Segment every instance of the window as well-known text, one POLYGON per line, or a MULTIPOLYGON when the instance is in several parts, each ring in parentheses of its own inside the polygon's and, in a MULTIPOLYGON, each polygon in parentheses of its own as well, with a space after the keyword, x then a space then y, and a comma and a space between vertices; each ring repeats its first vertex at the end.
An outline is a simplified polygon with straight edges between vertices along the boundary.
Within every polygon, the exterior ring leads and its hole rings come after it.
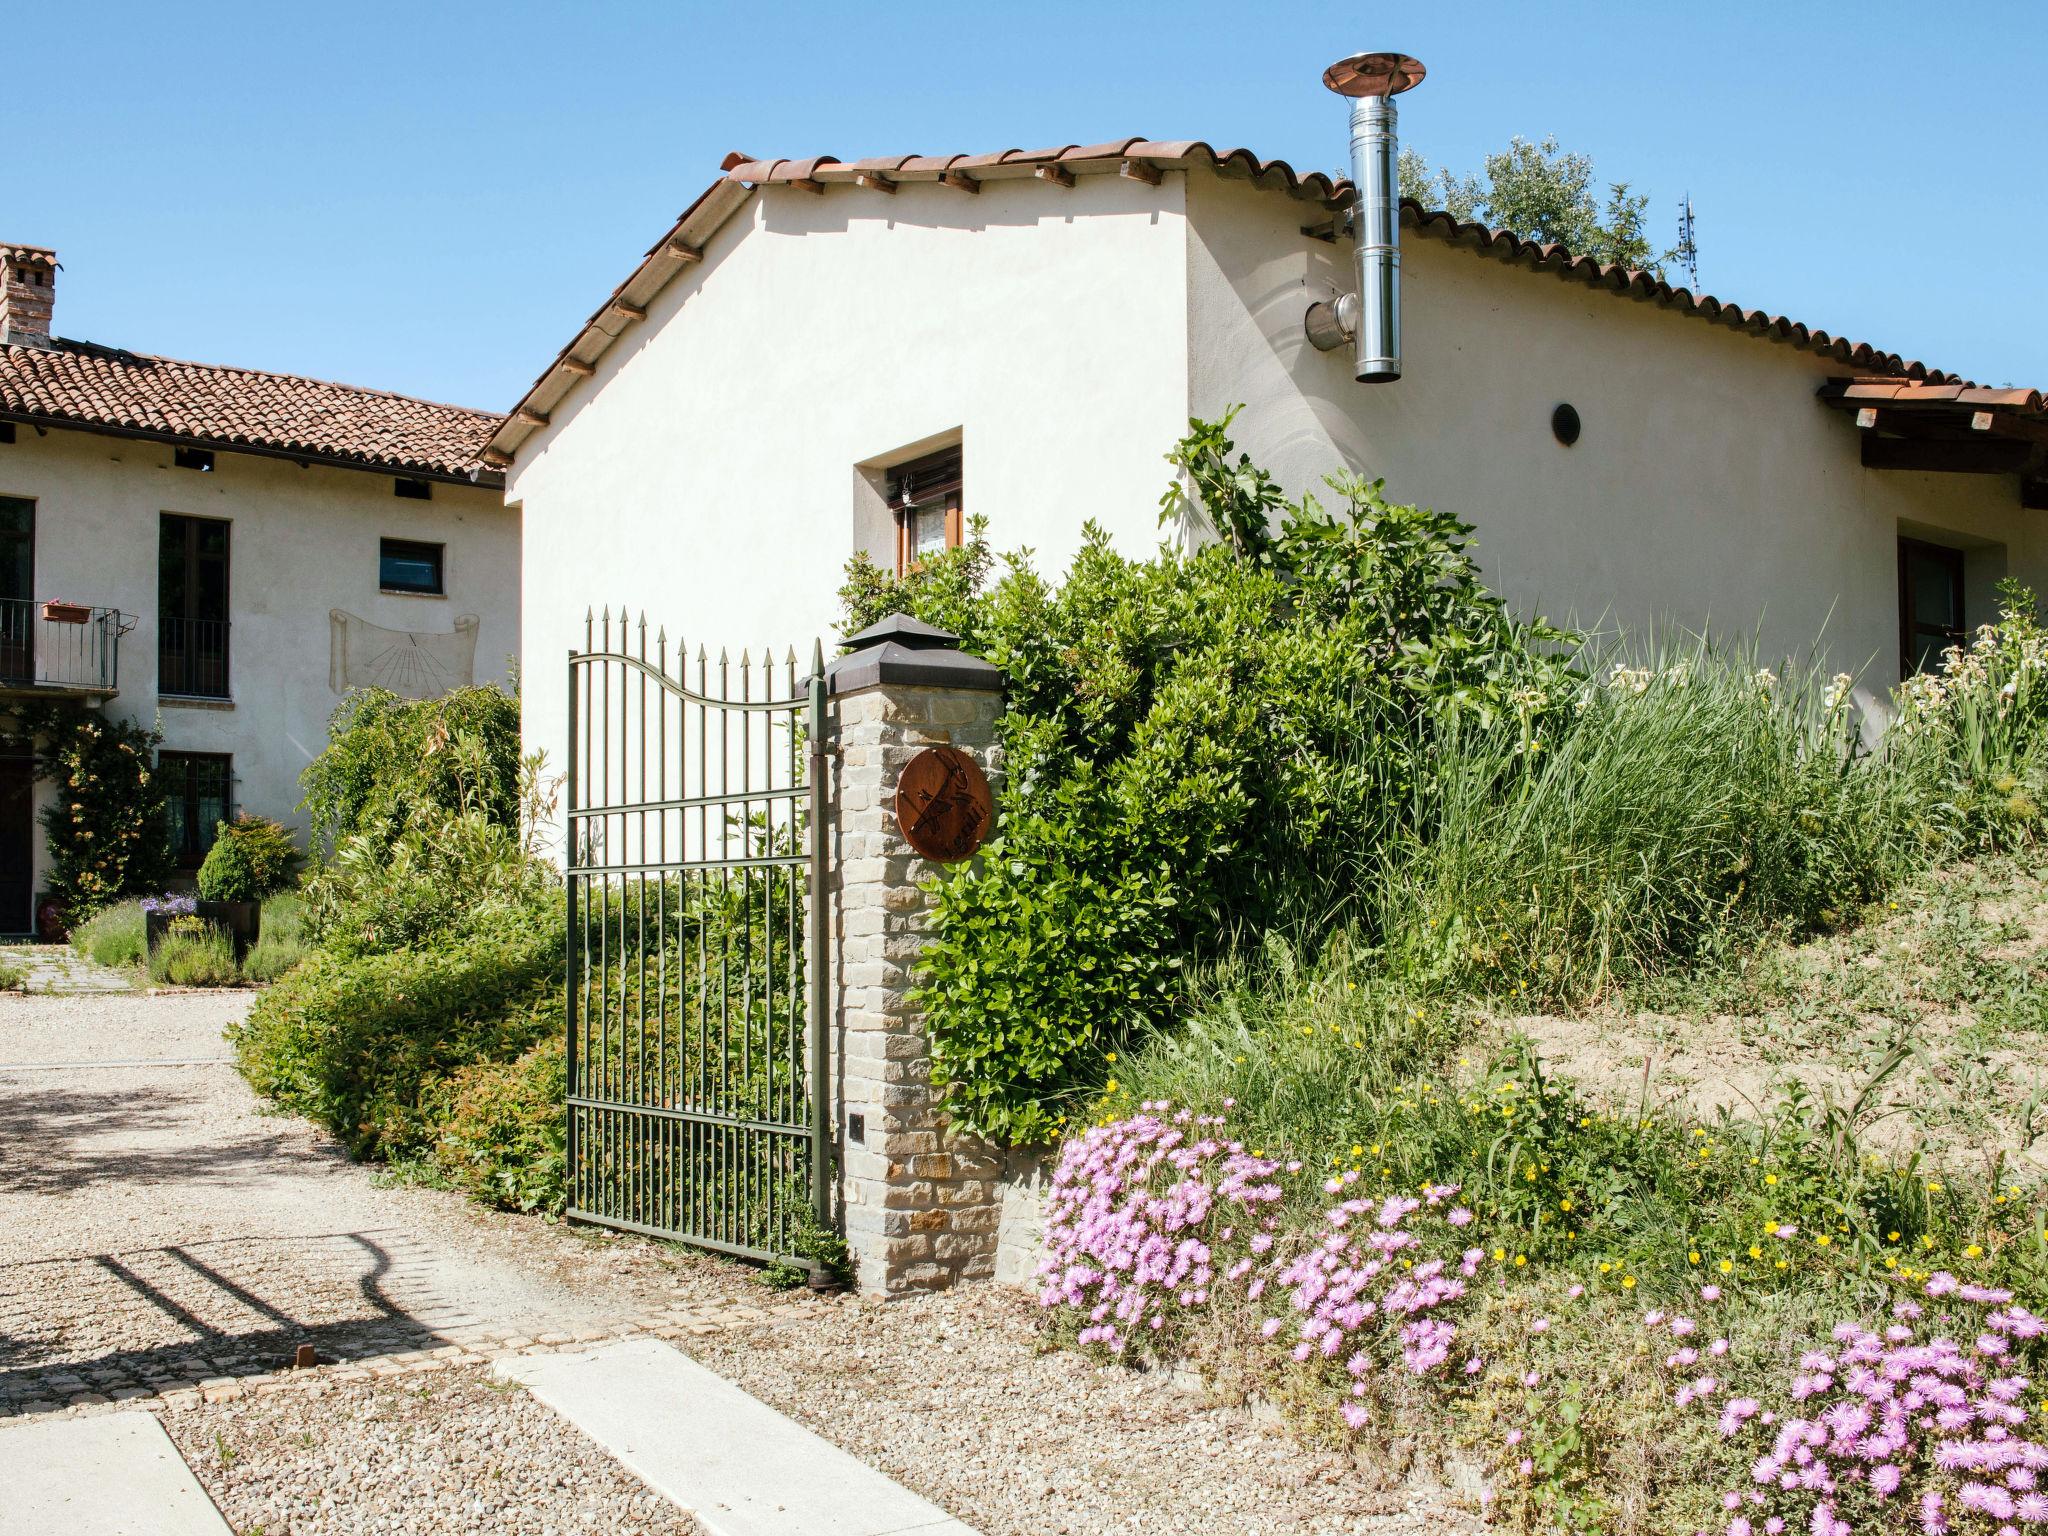
POLYGON ((35 681, 34 642, 37 612, 33 592, 35 501, 24 498, 0 495, 0 681, 20 683, 35 681))
POLYGON ((159 598, 159 693, 200 698, 229 698, 229 522, 167 513, 160 519, 159 598))
POLYGON ((962 451, 959 445, 889 470, 885 491, 897 525, 897 574, 905 574, 929 555, 960 546, 964 536, 962 451))
POLYGON ((13 422, 0 422, 0 445, 10 445, 16 443, 16 430, 13 422))
POLYGON ((175 448, 173 456, 174 466, 203 472, 212 472, 215 466, 213 452, 209 450, 188 448, 175 448))
POLYGON ((403 499, 430 500, 432 493, 430 481, 410 478, 399 478, 394 480, 394 495, 403 499))
POLYGON ((165 751, 159 753, 158 772, 164 785, 168 804, 169 847, 180 869, 195 870, 215 843, 218 825, 234 816, 232 761, 230 755, 165 751))
POLYGON ((444 545, 387 538, 380 540, 379 569, 379 585, 382 590, 440 596, 444 594, 444 545))
POLYGON ((1947 647, 1964 643, 1966 631, 1964 612, 1964 555, 1960 550, 1903 537, 1899 541, 1899 574, 1902 677, 1934 668, 1947 647))

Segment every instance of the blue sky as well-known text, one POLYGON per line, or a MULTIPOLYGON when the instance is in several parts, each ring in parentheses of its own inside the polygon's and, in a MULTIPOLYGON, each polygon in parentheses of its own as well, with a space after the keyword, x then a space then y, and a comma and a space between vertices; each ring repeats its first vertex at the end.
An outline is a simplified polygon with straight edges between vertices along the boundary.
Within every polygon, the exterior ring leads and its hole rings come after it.
POLYGON ((1430 79, 1402 103, 1404 142, 1462 171, 1518 133, 1590 152, 1601 175, 1653 193, 1654 230, 1668 243, 1679 195, 1690 190, 1698 212, 1702 288, 1990 382, 2048 386, 2041 252, 2048 251, 2048 184, 2039 163, 2048 62, 2048 7, 2037 3, 1804 5, 1464 4, 1424 8, 1323 4, 973 5, 365 4, 71 5, 44 13, 8 64, 8 164, 0 238, 57 246, 63 265, 56 326, 62 334, 176 356, 294 371, 503 410, 736 147, 758 155, 971 151, 1125 137, 1194 137, 1332 170, 1345 158, 1345 108, 1318 84, 1323 64, 1359 48, 1399 48, 1425 60, 1430 79))

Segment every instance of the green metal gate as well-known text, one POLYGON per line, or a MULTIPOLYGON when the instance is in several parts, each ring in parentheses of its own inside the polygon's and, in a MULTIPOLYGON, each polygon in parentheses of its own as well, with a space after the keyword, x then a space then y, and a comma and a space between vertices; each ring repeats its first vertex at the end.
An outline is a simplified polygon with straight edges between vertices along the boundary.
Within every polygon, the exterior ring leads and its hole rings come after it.
POLYGON ((566 831, 569 1217, 751 1257, 788 1256, 808 1222, 830 1223, 825 1040, 822 808, 825 692, 821 648, 814 644, 810 674, 799 680, 796 656, 688 657, 645 621, 606 612, 587 619, 583 647, 569 654, 569 755, 564 787, 566 831))

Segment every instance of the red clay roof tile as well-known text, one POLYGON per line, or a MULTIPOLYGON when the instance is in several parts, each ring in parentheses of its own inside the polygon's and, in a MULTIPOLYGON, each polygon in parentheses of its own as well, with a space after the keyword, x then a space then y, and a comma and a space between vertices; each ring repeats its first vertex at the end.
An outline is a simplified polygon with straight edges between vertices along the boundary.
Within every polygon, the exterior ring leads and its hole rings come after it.
MULTIPOLYGON (((857 175, 883 169, 895 181, 995 171, 1027 175, 1041 168, 1114 172, 1129 160, 1168 169, 1204 167, 1336 209, 1348 206, 1354 190, 1349 180, 1316 171, 1299 173, 1285 161, 1264 159, 1242 146, 1218 149, 1201 140, 1152 141, 1139 137, 1086 146, 1064 145, 1033 150, 1009 149, 986 153, 869 158, 846 165, 829 156, 797 161, 756 159, 734 152, 722 161, 723 178, 693 204, 619 291, 636 284, 649 270, 667 240, 689 228, 690 242, 700 247, 738 204, 713 206, 695 228, 692 223, 722 183, 748 188, 797 180, 828 186, 853 186, 857 175)), ((1792 320, 1677 287, 1651 273, 1598 262, 1555 244, 1539 243, 1403 199, 1401 221, 1421 234, 1458 243, 1535 270, 1544 270, 1834 358, 1866 370, 1912 381, 1966 384, 1956 376, 1792 320)), ((535 383, 520 404, 530 405, 573 352, 602 351, 611 338, 593 334, 596 315, 535 383)), ((503 464, 527 433, 510 421, 493 439, 488 459, 503 464)), ((668 278, 656 271, 656 288, 668 278)))
POLYGON ((0 418, 252 451, 406 475, 500 483, 502 476, 483 464, 483 449, 505 419, 501 415, 302 377, 181 361, 60 339, 48 347, 0 345, 0 418))

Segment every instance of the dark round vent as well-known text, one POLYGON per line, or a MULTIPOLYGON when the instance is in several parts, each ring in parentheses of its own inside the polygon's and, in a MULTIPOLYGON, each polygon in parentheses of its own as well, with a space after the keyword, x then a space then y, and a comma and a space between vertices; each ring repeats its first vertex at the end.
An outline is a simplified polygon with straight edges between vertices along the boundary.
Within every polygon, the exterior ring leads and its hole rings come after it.
POLYGON ((1579 440, 1582 429, 1581 419, 1575 407, 1568 403, 1560 403, 1554 409, 1551 420, 1551 427, 1554 435, 1560 444, 1570 447, 1579 440))

